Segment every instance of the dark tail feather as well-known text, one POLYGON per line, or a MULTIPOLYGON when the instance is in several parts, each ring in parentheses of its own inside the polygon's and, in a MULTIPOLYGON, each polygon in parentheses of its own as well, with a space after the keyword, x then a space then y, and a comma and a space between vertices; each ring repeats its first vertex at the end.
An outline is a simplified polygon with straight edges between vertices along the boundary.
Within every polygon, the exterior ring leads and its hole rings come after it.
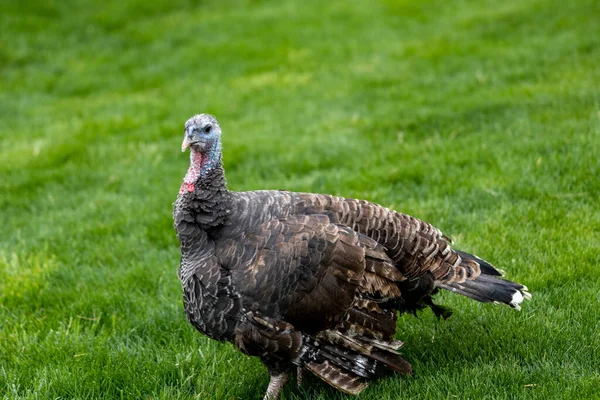
POLYGON ((473 260, 478 263, 482 274, 490 275, 495 276, 501 276, 504 274, 498 270, 492 265, 486 261, 474 255, 458 250, 453 250, 463 259, 473 260))
POLYGON ((530 299, 531 295, 526 286, 501 278, 502 272, 498 270, 488 262, 478 257, 462 251, 456 251, 462 259, 472 260, 476 262, 480 265, 481 275, 472 280, 467 280, 461 283, 440 284, 439 287, 467 296, 481 302, 488 302, 503 303, 520 310, 520 304, 526 299, 530 299))
POLYGON ((532 298, 526 287, 517 283, 493 276, 483 274, 473 280, 469 280, 459 283, 441 284, 440 287, 469 297, 481 302, 497 302, 506 304, 514 308, 519 309, 523 300, 532 298))

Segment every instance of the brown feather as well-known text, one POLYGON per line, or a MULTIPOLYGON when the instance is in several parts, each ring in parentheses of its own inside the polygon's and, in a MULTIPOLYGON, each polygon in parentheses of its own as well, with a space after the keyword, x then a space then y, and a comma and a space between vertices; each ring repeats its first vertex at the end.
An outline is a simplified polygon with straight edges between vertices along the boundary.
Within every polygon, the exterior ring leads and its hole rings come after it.
POLYGON ((357 395, 365 389, 369 385, 363 381, 356 375, 346 371, 332 364, 328 360, 321 363, 311 362, 306 365, 306 368, 318 377, 330 385, 347 394, 353 395, 357 395))

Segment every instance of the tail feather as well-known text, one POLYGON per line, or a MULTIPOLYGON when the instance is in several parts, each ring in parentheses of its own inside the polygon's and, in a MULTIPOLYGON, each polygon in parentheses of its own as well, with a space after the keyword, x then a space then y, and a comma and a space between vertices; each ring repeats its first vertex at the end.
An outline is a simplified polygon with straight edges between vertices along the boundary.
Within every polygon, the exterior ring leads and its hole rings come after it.
POLYGON ((520 311, 520 304, 526 299, 530 299, 531 295, 526 286, 501 278, 502 273, 490 264, 476 256, 463 252, 459 251, 457 252, 463 259, 473 260, 480 264, 481 275, 472 280, 466 280, 462 282, 443 283, 437 284, 441 288, 461 294, 481 302, 487 302, 504 303, 520 311))
POLYGON ((473 261, 479 264, 481 274, 477 278, 470 280, 468 279, 462 282, 437 283, 438 287, 461 294, 481 302, 487 302, 504 303, 518 310, 520 309, 520 304, 526 299, 530 299, 531 295, 526 286, 501 278, 503 273, 488 262, 474 255, 458 250, 454 251, 464 260, 469 262, 473 261))
POLYGON ((498 270, 491 264, 475 255, 458 250, 453 250, 463 259, 472 260, 478 263, 482 274, 496 276, 501 276, 503 275, 502 271, 498 270))

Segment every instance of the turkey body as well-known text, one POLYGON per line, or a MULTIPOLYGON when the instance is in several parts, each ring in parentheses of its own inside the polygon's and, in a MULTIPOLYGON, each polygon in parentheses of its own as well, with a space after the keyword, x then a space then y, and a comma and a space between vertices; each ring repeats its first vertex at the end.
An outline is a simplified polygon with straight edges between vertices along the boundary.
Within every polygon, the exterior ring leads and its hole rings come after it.
POLYGON ((190 323, 201 332, 217 340, 231 342, 245 354, 259 357, 268 368, 271 379, 265 399, 277 398, 291 371, 309 371, 343 392, 356 394, 363 390, 369 380, 392 373, 411 374, 411 366, 397 353, 402 343, 394 338, 398 313, 413 312, 429 306, 437 316, 446 318, 451 314, 448 310, 433 303, 432 296, 440 289, 450 290, 484 302, 499 302, 518 308, 523 299, 529 296, 524 286, 502 279, 496 269, 478 257, 452 249, 448 238, 430 224, 367 201, 317 194, 273 191, 233 192, 227 189, 221 162, 220 129, 214 117, 202 114, 187 120, 184 147, 191 147, 191 164, 175 204, 174 219, 182 254, 179 275, 183 289, 185 310, 190 323))

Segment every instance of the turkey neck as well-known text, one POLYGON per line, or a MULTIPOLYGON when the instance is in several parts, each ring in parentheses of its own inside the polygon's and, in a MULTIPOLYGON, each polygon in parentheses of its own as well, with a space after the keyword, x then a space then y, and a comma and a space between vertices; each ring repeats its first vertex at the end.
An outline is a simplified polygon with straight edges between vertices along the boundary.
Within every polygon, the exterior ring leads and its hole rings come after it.
POLYGON ((174 210, 175 225, 183 245, 186 240, 185 232, 190 230, 191 226, 182 225, 191 225, 209 233, 220 227, 225 221, 231 206, 231 194, 227 188, 221 159, 220 142, 203 154, 192 149, 190 156, 190 166, 181 186, 174 210))

